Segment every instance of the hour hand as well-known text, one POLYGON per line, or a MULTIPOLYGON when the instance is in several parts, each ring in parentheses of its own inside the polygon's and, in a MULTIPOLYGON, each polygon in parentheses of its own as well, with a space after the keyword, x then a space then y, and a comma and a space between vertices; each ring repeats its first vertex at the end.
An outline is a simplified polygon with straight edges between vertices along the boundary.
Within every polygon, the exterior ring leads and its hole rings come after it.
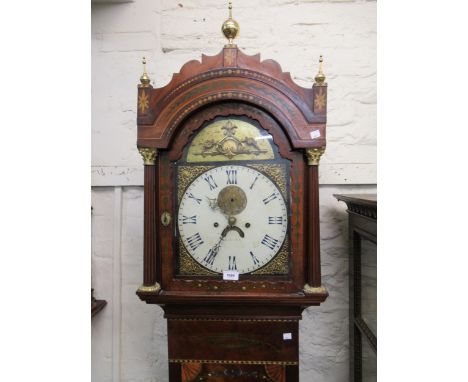
POLYGON ((221 244, 221 243, 224 238, 222 235, 218 243, 213 246, 209 251, 207 255, 205 256, 204 260, 207 264, 212 265, 213 265, 215 259, 219 251, 221 244))
POLYGON ((222 232, 221 237, 224 238, 230 230, 231 228, 232 227, 228 225, 222 232))

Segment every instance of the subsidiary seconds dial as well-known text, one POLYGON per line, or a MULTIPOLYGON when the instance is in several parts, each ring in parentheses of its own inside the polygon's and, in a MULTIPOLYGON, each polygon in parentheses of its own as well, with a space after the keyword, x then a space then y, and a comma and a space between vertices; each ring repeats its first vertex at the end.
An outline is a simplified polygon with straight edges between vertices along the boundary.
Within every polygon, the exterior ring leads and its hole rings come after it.
POLYGON ((250 167, 233 165, 215 167, 197 177, 186 190, 180 202, 178 214, 178 227, 181 241, 192 258, 206 268, 219 273, 225 270, 236 270, 240 273, 250 273, 264 266, 276 256, 284 241, 287 232, 288 220, 286 203, 277 186, 264 174, 250 167))

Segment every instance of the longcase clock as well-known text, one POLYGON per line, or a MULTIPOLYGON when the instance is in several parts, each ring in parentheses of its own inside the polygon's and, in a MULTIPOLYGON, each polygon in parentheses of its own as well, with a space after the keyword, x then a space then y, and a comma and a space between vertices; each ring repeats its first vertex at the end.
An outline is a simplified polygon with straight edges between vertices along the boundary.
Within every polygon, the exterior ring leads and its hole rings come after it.
POLYGON ((145 69, 138 90, 138 148, 144 159, 144 281, 136 293, 144 302, 162 306, 168 326, 169 382, 214 381, 254 381, 293 382, 299 380, 298 324, 304 308, 321 304, 329 294, 321 283, 319 236, 318 161, 325 150, 326 107, 327 88, 321 62, 313 87, 306 89, 295 84, 288 73, 283 73, 279 64, 272 60, 260 61, 259 55, 247 56, 233 42, 239 28, 230 12, 229 18, 223 25, 223 31, 229 42, 218 55, 187 62, 166 87, 153 89, 145 69))

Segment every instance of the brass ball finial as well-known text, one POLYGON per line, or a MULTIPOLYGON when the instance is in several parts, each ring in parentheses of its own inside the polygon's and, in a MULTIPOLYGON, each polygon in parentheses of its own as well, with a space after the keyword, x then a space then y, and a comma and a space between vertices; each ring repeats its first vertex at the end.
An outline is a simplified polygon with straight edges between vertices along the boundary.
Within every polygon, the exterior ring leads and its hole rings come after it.
POLYGON ((236 20, 235 21, 232 17, 232 2, 230 1, 228 6, 229 12, 229 17, 222 25, 222 32, 227 39, 230 46, 234 46, 233 41, 238 34, 240 29, 239 25, 236 20))
POLYGON ((319 70, 316 76, 315 77, 315 83, 318 85, 323 85, 325 82, 326 77, 324 73, 323 72, 323 57, 324 56, 320 55, 319 62, 319 70))
POLYGON ((144 56, 142 60, 144 72, 140 78, 141 85, 138 86, 142 87, 146 87, 150 86, 150 78, 147 73, 146 68, 146 59, 144 56))

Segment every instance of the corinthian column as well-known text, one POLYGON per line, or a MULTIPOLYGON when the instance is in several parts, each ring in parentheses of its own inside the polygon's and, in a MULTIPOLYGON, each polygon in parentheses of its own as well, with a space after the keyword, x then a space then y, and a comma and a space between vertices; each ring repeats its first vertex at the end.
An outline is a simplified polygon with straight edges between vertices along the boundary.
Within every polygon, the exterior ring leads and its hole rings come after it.
POLYGON ((307 240, 307 283, 304 287, 304 293, 326 293, 325 289, 321 284, 320 249, 320 227, 319 204, 318 169, 320 158, 326 149, 322 147, 320 148, 314 148, 306 149, 305 153, 308 161, 307 181, 308 183, 308 197, 307 201, 308 207, 308 225, 306 234, 307 240))
POLYGON ((157 281, 156 252, 156 217, 158 209, 157 203, 158 187, 156 182, 157 176, 157 149, 153 148, 139 148, 139 151, 143 158, 144 162, 144 261, 143 284, 139 287, 138 292, 159 292, 161 288, 157 281))

